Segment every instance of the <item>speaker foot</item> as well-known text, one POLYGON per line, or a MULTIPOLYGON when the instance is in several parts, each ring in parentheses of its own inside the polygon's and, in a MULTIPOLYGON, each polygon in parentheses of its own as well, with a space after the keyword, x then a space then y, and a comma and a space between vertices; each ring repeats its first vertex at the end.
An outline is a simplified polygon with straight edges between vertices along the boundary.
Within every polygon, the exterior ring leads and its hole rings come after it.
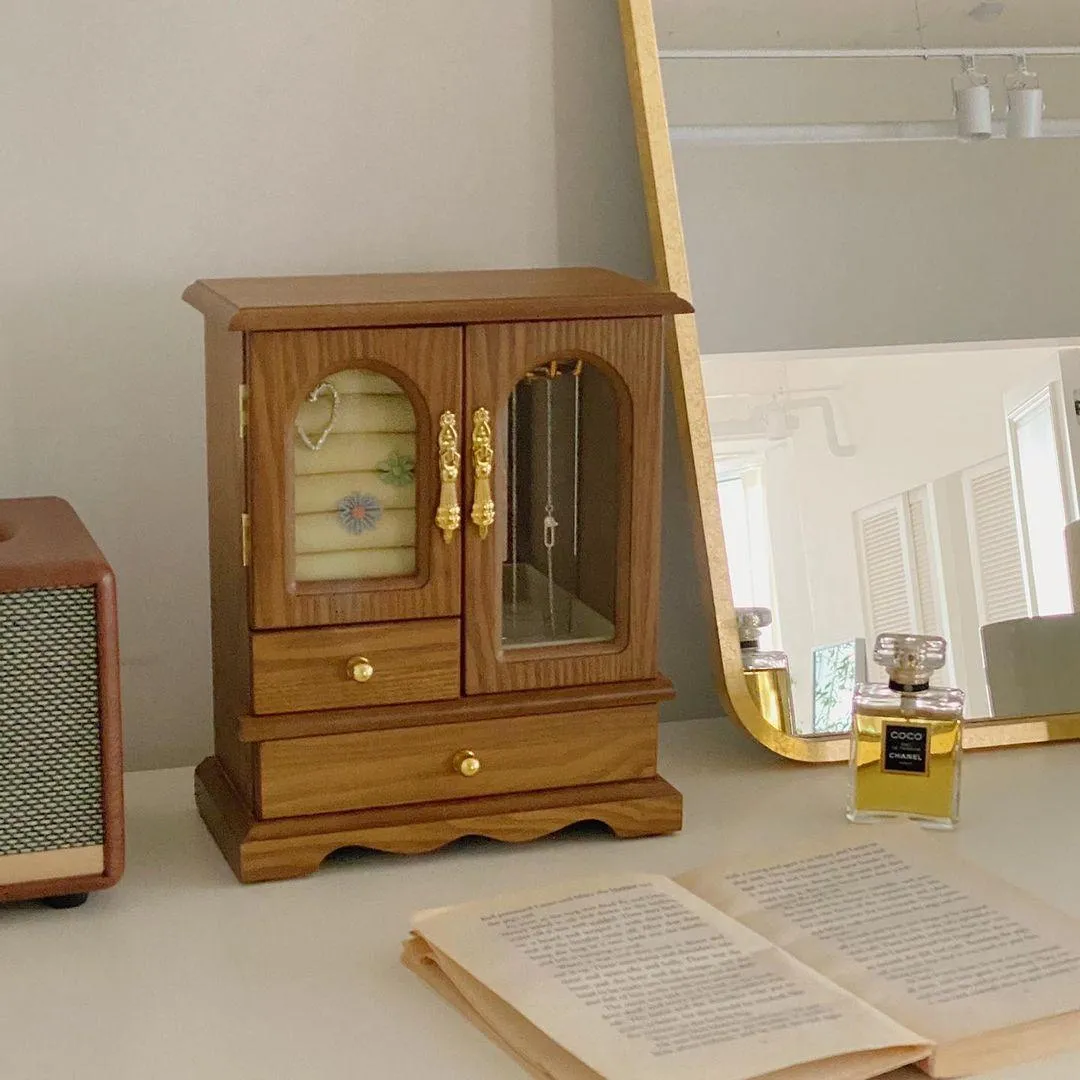
POLYGON ((88 898, 88 893, 82 892, 42 898, 42 903, 54 909, 68 909, 78 907, 85 903, 88 898))

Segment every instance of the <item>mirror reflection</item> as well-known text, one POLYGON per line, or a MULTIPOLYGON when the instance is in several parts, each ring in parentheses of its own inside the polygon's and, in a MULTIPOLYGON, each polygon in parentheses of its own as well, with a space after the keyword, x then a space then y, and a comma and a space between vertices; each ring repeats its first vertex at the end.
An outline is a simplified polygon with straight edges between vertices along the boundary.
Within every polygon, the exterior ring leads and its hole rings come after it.
POLYGON ((964 688, 968 720, 1080 711, 1080 613, 1080 524, 1077 520, 1077 464, 1080 460, 1080 349, 981 345, 947 350, 858 350, 705 356, 702 364, 731 584, 736 607, 768 609, 753 634, 740 625, 740 639, 768 721, 804 737, 847 731, 854 682, 885 678, 870 657, 878 633, 901 632, 943 635, 949 642, 949 660, 936 683, 964 688), (778 652, 787 656, 791 708, 779 708, 785 678, 761 674, 778 652))

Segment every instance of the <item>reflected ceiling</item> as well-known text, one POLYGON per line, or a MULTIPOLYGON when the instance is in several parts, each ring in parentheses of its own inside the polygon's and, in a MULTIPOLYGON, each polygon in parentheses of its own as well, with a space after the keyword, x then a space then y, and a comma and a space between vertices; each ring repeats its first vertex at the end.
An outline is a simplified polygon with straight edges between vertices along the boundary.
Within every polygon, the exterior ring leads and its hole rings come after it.
POLYGON ((653 0, 660 48, 880 48, 1041 45, 1080 45, 1080 4, 1075 0, 755 0, 751 5, 727 0, 653 0))

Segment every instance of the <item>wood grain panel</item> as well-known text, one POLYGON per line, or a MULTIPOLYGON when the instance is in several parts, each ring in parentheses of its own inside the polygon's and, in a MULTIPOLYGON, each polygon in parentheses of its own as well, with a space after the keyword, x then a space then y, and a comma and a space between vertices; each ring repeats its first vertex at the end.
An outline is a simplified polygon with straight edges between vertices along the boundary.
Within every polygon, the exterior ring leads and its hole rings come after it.
POLYGON ((241 515, 247 504, 244 444, 240 430, 238 392, 245 379, 244 335, 226 330, 221 323, 208 321, 205 333, 206 371, 206 411, 212 664, 215 750, 240 793, 254 805, 253 759, 249 748, 237 739, 237 719, 251 711, 250 654, 248 643, 248 580, 242 557, 241 515))
POLYGON ((259 629, 343 624, 456 615, 460 612, 460 541, 456 535, 448 544, 434 524, 439 491, 436 442, 440 414, 446 410, 460 413, 462 390, 462 331, 457 326, 411 329, 290 332, 249 334, 250 412, 249 462, 252 529, 252 626, 259 629), (305 395, 327 376, 347 368, 364 368, 395 379, 409 395, 417 418, 416 457, 417 573, 403 578, 294 582, 293 472, 294 418, 305 395))
POLYGON ((548 268, 397 274, 218 279, 194 282, 183 294, 186 301, 210 317, 222 320, 233 330, 261 331, 272 330, 425 325, 543 319, 594 318, 610 316, 646 316, 689 310, 689 305, 655 285, 600 268, 548 268))
POLYGON ((645 704, 652 705, 674 697, 674 686, 662 676, 656 679, 490 695, 474 695, 440 702, 435 710, 413 704, 269 715, 253 715, 242 717, 239 736, 247 743, 300 737, 426 726, 436 724, 526 716, 532 713, 548 714, 589 709, 623 707, 645 704))
POLYGON ((654 776, 657 750, 657 707, 641 706, 627 709, 597 710, 406 729, 285 740, 260 744, 261 786, 261 815, 268 818, 302 815, 551 788, 654 776), (462 776, 454 766, 455 754, 470 749, 481 761, 481 771, 472 777, 462 776))
POLYGON ((460 624, 457 618, 304 630, 255 632, 251 636, 253 706, 255 713, 280 713, 317 709, 332 709, 457 698, 460 691, 460 624), (355 682, 348 670, 348 660, 363 656, 374 668, 374 674, 367 682, 355 682))
MULTIPOLYGON (((553 357, 580 356, 591 361, 611 379, 619 405, 619 468, 609 483, 618 486, 618 537, 615 596, 616 632, 614 642, 502 650, 502 570, 507 514, 506 447, 497 446, 493 478, 497 525, 485 541, 471 523, 466 525, 465 571, 470 587, 465 598, 465 688, 469 695, 655 677, 659 593, 661 410, 663 320, 624 319, 502 324, 466 328, 467 419, 478 406, 491 410, 496 439, 503 430, 509 395, 520 378, 539 363, 553 357)), ((471 505, 470 469, 466 467, 466 506, 471 505)))
POLYGON ((483 836, 507 842, 529 841, 583 821, 601 821, 622 838, 674 833, 682 825, 682 800, 679 792, 660 777, 526 793, 257 822, 239 800, 215 757, 207 759, 196 769, 195 792, 199 812, 240 882, 255 882, 291 878, 313 873, 331 852, 348 847, 364 847, 404 854, 432 851, 464 836, 483 836))

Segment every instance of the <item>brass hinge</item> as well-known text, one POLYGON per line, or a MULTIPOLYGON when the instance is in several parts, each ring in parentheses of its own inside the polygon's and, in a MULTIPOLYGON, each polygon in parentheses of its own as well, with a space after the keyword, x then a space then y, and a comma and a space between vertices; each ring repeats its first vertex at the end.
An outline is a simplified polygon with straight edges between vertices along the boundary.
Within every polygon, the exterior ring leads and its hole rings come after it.
POLYGON ((242 560, 242 564, 245 568, 250 565, 251 545, 251 521, 249 513, 242 513, 241 518, 242 560))
POLYGON ((241 440, 245 439, 248 426, 249 412, 248 406, 249 392, 249 388, 245 383, 238 386, 238 400, 239 434, 241 440))

